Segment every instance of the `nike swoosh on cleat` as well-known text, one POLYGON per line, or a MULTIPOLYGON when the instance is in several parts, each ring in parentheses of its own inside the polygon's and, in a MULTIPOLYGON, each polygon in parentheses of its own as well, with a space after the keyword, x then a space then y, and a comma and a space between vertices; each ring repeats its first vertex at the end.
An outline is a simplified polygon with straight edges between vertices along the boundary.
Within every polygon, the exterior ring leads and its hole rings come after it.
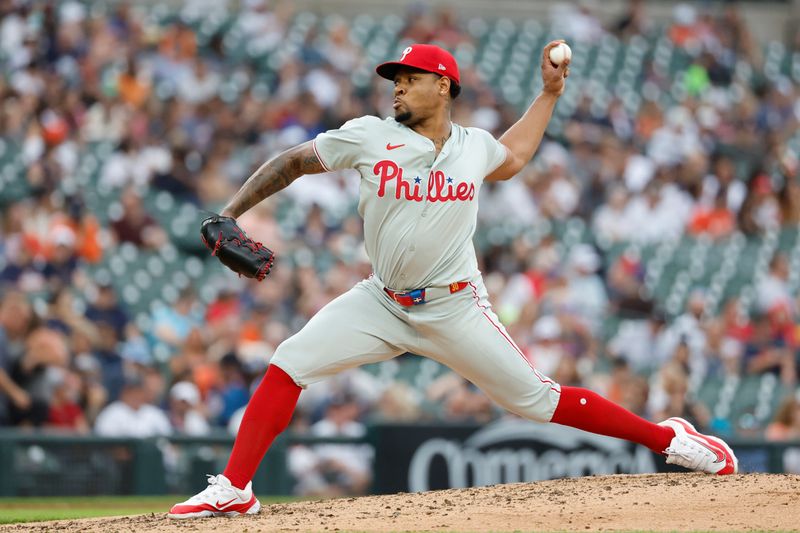
POLYGON ((726 461, 725 456, 720 450, 715 447, 710 445, 699 438, 695 437, 692 435, 687 434, 688 437, 698 443, 710 450, 715 454, 717 463, 725 463, 726 461))
POLYGON ((392 150, 405 146, 405 144, 392 145, 389 143, 387 143, 386 148, 388 150, 392 150))
POLYGON ((222 508, 228 505, 237 499, 235 498, 232 499, 225 502, 221 503, 217 500, 216 504, 215 505, 218 509, 222 510, 222 508))

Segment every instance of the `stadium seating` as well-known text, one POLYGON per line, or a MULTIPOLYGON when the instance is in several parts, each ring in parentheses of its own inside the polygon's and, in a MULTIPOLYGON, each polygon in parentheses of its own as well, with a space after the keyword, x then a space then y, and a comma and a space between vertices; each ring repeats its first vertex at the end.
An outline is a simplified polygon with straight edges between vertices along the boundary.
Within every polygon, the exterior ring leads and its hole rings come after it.
MULTIPOLYGON (((796 226, 752 238, 738 232, 718 242, 686 236, 652 245, 635 245, 646 267, 645 287, 673 318, 683 310, 687 296, 694 287, 707 287, 712 313, 730 296, 739 296, 746 311, 754 304, 754 282, 764 276, 773 253, 778 249, 789 254, 793 273, 789 282, 795 291, 800 287, 800 243, 796 226)), ((200 287, 199 298, 207 304, 216 296, 210 279, 221 274, 219 263, 207 257, 196 233, 203 214, 195 205, 176 198, 166 191, 148 190, 144 198, 146 208, 166 230, 172 243, 157 251, 143 251, 125 244, 105 256, 100 264, 88 267, 94 276, 111 280, 140 328, 150 329, 150 313, 156 306, 174 303, 180 290, 188 286, 200 287)), ((667 93, 644 81, 646 64, 652 59, 653 69, 679 81, 693 59, 683 50, 675 48, 662 27, 649 34, 635 37, 626 42, 607 34, 597 43, 575 43, 571 80, 548 131, 555 136, 561 135, 565 119, 572 115, 584 95, 590 95, 593 110, 604 111, 610 99, 618 96, 629 113, 635 113, 646 99, 668 105, 685 98, 684 89, 677 81, 667 93)), ((537 20, 473 19, 466 24, 473 43, 461 43, 454 52, 463 68, 473 66, 511 104, 522 110, 542 86, 537 74, 539 49, 553 37, 537 20)), ((285 60, 296 53, 310 37, 324 43, 335 19, 301 11, 293 17, 285 38, 272 50, 246 38, 235 17, 223 10, 172 12, 167 5, 155 5, 149 17, 163 26, 179 19, 193 27, 204 54, 213 36, 221 36, 228 62, 252 65, 257 82, 267 91, 285 60)), ((763 423, 780 397, 781 387, 770 374, 760 376, 705 382, 697 394, 719 417, 740 417, 750 413, 763 423)), ((602 251, 606 268, 630 245, 595 242, 584 220, 576 217, 563 221, 546 221, 530 229, 510 220, 502 226, 479 228, 475 241, 478 248, 507 244, 524 232, 534 243, 551 232, 567 251, 581 242, 592 242, 602 251)), ((365 50, 364 62, 352 72, 351 79, 356 88, 366 88, 373 78, 372 65, 396 56, 408 43, 399 38, 405 21, 394 14, 380 17, 360 15, 349 21, 351 39, 365 50)), ((65 193, 79 188, 88 207, 104 225, 120 213, 119 191, 99 182, 100 172, 115 148, 109 141, 85 144, 76 173, 60 185, 65 193)), ((0 206, 30 194, 20 147, 0 139, 0 206)), ((381 380, 399 379, 419 387, 427 385, 445 369, 433 361, 407 357, 367 368, 381 380)), ((800 82, 800 52, 789 54, 783 44, 776 41, 766 44, 764 74, 771 80, 783 75, 800 82)), ((283 196, 276 208, 281 225, 289 231, 302 222, 290 200, 283 196)), ((608 316, 602 327, 606 339, 616 330, 620 317, 608 316)), ((224 98, 237 99, 241 89, 233 80, 227 80, 224 98)), ((800 131, 789 142, 792 148, 800 152, 800 131)), ((736 73, 744 77, 752 75, 742 66, 736 73)), ((318 266, 325 267, 326 257, 318 257, 318 266)))

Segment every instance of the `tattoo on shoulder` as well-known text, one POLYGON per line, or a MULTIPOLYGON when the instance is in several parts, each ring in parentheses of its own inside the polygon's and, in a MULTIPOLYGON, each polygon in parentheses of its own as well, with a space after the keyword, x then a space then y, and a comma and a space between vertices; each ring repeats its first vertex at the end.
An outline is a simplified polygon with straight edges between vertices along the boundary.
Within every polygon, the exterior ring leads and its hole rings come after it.
POLYGON ((265 166, 263 173, 261 192, 268 196, 286 187, 297 178, 305 174, 312 174, 324 172, 324 168, 309 142, 280 154, 274 160, 274 164, 265 166))

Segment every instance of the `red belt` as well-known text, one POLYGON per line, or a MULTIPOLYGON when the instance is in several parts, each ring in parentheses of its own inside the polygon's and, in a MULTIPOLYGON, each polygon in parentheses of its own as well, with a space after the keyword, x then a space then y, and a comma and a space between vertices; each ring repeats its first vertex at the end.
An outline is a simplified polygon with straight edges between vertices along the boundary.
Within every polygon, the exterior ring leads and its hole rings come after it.
MULTIPOLYGON (((394 291, 384 286, 384 290, 394 301, 403 306, 409 307, 426 303, 426 289, 418 289, 407 291, 394 291)), ((448 286, 450 295, 466 288, 469 284, 468 282, 454 282, 448 286)))

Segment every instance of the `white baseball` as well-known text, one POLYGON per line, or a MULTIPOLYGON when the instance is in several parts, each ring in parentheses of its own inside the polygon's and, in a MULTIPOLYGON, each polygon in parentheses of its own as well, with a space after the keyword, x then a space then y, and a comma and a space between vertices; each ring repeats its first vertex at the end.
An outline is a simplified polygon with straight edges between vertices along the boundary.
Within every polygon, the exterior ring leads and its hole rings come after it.
POLYGON ((550 49, 549 54, 549 58, 552 63, 557 66, 561 64, 565 59, 571 60, 572 52, 569 46, 565 43, 561 43, 556 46, 550 49))

